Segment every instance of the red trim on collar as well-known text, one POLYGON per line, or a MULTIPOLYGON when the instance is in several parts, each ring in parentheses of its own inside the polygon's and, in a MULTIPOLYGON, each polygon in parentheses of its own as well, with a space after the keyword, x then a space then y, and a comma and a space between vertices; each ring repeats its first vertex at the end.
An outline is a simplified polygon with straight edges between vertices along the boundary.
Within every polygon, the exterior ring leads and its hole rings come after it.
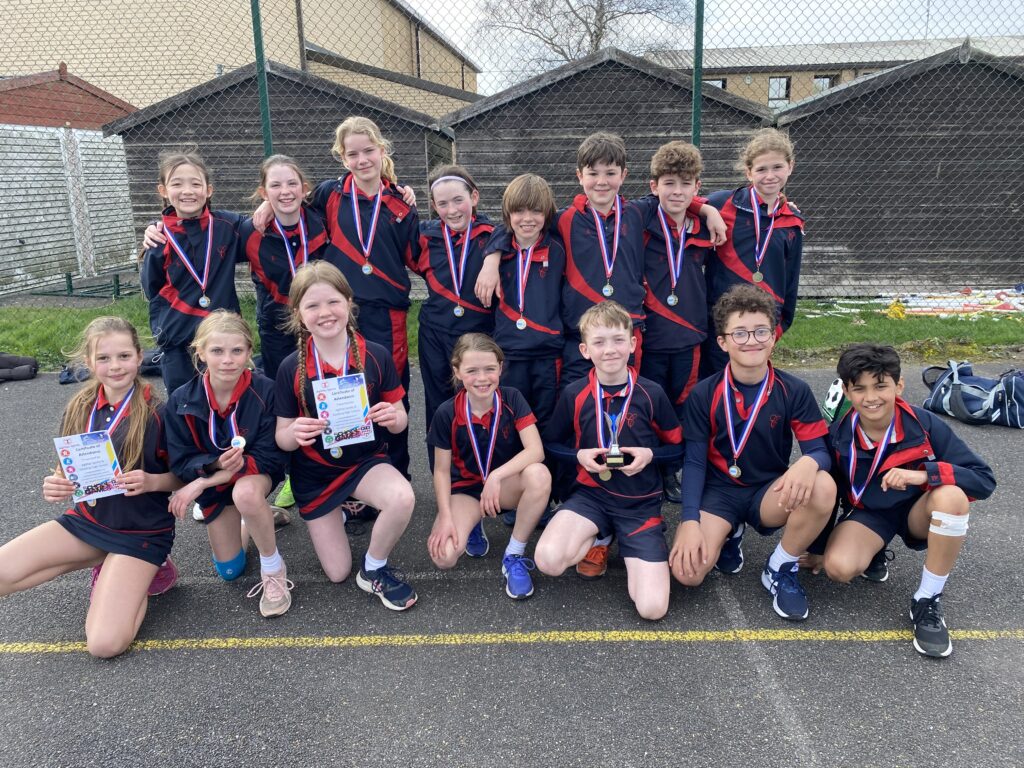
MULTIPOLYGON (((249 369, 244 369, 233 389, 228 402, 222 407, 217 403, 209 403, 215 407, 219 417, 224 417, 238 401, 244 392, 251 386, 252 374, 249 369)), ((204 380, 209 384, 209 371, 204 373, 204 380)), ((213 395, 212 385, 207 389, 212 397, 213 395)))

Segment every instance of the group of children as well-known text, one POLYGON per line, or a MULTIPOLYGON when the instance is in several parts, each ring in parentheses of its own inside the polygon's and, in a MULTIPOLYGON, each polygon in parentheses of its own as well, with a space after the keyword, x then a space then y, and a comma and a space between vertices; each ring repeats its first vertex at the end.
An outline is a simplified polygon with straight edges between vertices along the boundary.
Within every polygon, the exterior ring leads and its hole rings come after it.
MULTIPOLYGON (((142 277, 169 400, 161 406, 138 376, 142 351, 134 328, 115 317, 94 321, 84 333, 80 356, 94 376, 67 407, 62 433, 109 430, 125 471, 119 481, 125 493, 82 504, 0 548, 0 596, 79 568, 94 567, 92 602, 85 628, 91 653, 109 657, 125 650, 139 629, 149 596, 168 590, 178 574, 169 557, 175 522, 195 507, 207 529, 215 571, 226 581, 243 575, 249 538, 259 552, 261 577, 252 590, 265 617, 288 611, 294 586, 277 545, 270 493, 285 477, 325 574, 338 583, 353 569, 345 519, 369 506, 378 513, 355 583, 395 611, 414 605, 417 593, 388 559, 414 513, 408 446, 408 350, 409 270, 424 277, 429 293, 419 315, 419 354, 437 515, 426 546, 437 568, 452 568, 462 554, 482 558, 490 548, 483 520, 501 514, 515 520, 500 566, 507 596, 522 600, 534 594, 533 569, 555 577, 573 565, 583 579, 603 576, 613 540, 625 562, 629 595, 643 618, 660 619, 668 610, 671 579, 697 587, 711 570, 740 572, 744 530, 783 534, 760 574, 776 614, 795 621, 808 617, 807 597, 797 576, 801 563, 843 582, 863 573, 884 581, 886 544, 897 534, 929 554, 911 609, 916 649, 939 657, 952 651, 939 599, 966 532, 969 500, 992 494, 993 472, 940 421, 903 401, 899 359, 891 348, 860 344, 842 355, 838 371, 853 410, 828 428, 806 383, 771 366, 771 350, 794 319, 802 248, 802 216, 783 191, 795 163, 789 139, 771 128, 756 133, 740 155, 748 186, 700 198, 700 151, 683 141, 664 144, 651 159, 650 195, 627 202, 619 193, 627 174, 625 145, 616 135, 594 133, 579 147, 576 175, 584 192, 558 212, 548 183, 532 173, 515 178, 504 192, 500 223, 478 213, 479 189, 467 170, 453 165, 436 168, 428 181, 435 220, 420 222, 412 190, 397 183, 390 145, 370 120, 355 116, 338 125, 333 151, 346 173, 313 189, 294 160, 277 154, 263 162, 253 217, 210 209, 210 171, 194 152, 169 153, 161 159, 159 192, 169 205, 147 233, 142 277), (354 375, 365 389, 373 439, 331 448, 321 402, 327 379, 354 375), (252 370, 253 333, 239 314, 233 268, 247 261, 257 293, 262 372, 252 370), (671 548, 666 543, 662 501, 683 504, 671 548), (544 524, 532 560, 525 555, 529 537, 544 524), (794 435, 802 457, 789 463, 794 435)), ((44 499, 64 503, 74 487, 58 470, 44 481, 44 499)))

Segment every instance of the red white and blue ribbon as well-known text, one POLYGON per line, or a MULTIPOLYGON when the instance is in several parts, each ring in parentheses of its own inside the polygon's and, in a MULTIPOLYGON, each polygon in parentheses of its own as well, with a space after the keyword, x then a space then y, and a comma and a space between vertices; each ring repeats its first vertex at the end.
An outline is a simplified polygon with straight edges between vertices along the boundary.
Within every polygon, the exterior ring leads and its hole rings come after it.
MULTIPOLYGON (((312 353, 318 380, 324 380, 323 366, 320 355, 315 343, 311 340, 312 353)), ((340 376, 346 376, 348 373, 350 345, 347 339, 346 342, 345 351, 342 364, 341 372, 340 376)))
POLYGON ((606 275, 606 283, 610 284, 619 245, 622 217, 622 209, 621 198, 617 195, 614 202, 615 218, 613 230, 613 243, 611 253, 609 254, 605 237, 605 232, 601 216, 592 206, 590 210, 595 223, 597 239, 606 275))
POLYGON ((299 229, 299 237, 301 249, 301 259, 297 262, 288 237, 282 225, 275 216, 274 224, 283 241, 287 256, 290 270, 292 277, 295 276, 297 268, 308 261, 309 254, 308 249, 308 237, 304 221, 304 215, 300 214, 298 225, 299 229))
POLYGON ((774 380, 774 370, 770 366, 761 384, 755 402, 751 408, 740 438, 736 439, 734 425, 736 421, 733 416, 733 393, 734 386, 731 371, 731 365, 726 365, 722 385, 722 398, 724 402, 727 432, 733 454, 733 464, 736 465, 752 432, 760 411, 770 395, 774 380))
MULTIPOLYGON (((619 429, 618 425, 621 419, 628 413, 634 390, 635 383, 631 372, 627 372, 627 381, 625 389, 625 394, 622 406, 617 414, 613 414, 608 410, 608 425, 610 432, 609 439, 614 445, 619 429)), ((605 425, 604 410, 604 401, 605 393, 595 374, 593 395, 594 395, 598 443, 601 448, 609 447, 605 439, 604 429, 605 425)))
POLYGON ((383 195, 384 187, 382 182, 375 198, 369 233, 364 239, 358 199, 358 189, 353 182, 350 198, 354 222, 361 251, 365 259, 369 260, 376 232, 383 195))
POLYGON ((521 316, 525 315, 525 293, 531 266, 533 253, 537 243, 525 249, 517 248, 517 290, 518 308, 521 316))
MULTIPOLYGON (((223 447, 218 444, 216 437, 216 424, 217 412, 214 405, 215 399, 209 385, 209 375, 208 373, 202 377, 204 389, 208 402, 209 411, 208 434, 211 442, 217 450, 226 451, 230 447, 230 439, 228 445, 223 447)), ((236 411, 238 410, 232 406, 228 421, 232 438, 238 437, 238 429, 236 411)))
POLYGON ((448 264, 451 272, 455 296, 461 299, 461 293, 468 255, 472 242, 471 233, 472 221, 464 233, 464 240, 457 264, 451 236, 451 231, 446 224, 442 224, 442 232, 448 264))
POLYGON ((771 222, 762 246, 761 239, 760 197, 753 185, 749 189, 750 200, 753 217, 755 238, 755 268, 759 273, 771 238, 776 219, 776 214, 781 206, 782 196, 777 197, 774 207, 769 215, 771 222))
POLYGON ((165 233, 168 243, 193 279, 200 287, 204 296, 209 278, 210 266, 213 243, 213 216, 208 218, 207 235, 207 242, 204 260, 202 278, 198 273, 172 233, 165 228, 165 233))
POLYGON ((491 422, 491 433, 486 456, 486 463, 483 459, 473 426, 471 406, 468 393, 465 394, 465 416, 470 444, 483 480, 486 481, 489 475, 495 449, 502 406, 499 391, 496 389, 493 395, 493 407, 491 422))
POLYGON ((668 260, 671 291, 673 295, 681 273, 684 256, 685 240, 685 221, 680 226, 679 244, 677 249, 673 247, 672 231, 661 206, 659 204, 657 212, 665 241, 668 260))
POLYGON ((859 414, 854 412, 851 422, 852 434, 850 448, 850 455, 848 469, 852 501, 855 506, 859 505, 860 500, 881 464, 890 443, 895 427, 895 417, 891 420, 881 441, 876 444, 876 453, 863 484, 858 488, 855 482, 855 477, 857 458, 857 450, 856 445, 859 420, 859 414))
MULTIPOLYGON (((101 428, 110 435, 113 434, 121 420, 127 415, 130 401, 134 392, 134 384, 123 398, 114 415, 111 419, 109 425, 101 428)), ((95 424, 95 419, 98 412, 98 397, 90 414, 89 425, 89 431, 97 431, 95 424)))

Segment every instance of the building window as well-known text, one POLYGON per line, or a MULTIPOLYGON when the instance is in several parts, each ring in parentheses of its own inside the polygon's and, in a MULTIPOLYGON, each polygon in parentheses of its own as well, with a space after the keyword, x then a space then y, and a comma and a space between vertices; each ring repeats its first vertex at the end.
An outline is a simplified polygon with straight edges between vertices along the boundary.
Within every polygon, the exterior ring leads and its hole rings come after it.
POLYGON ((708 79, 704 80, 704 83, 713 86, 717 87, 723 90, 727 89, 727 78, 717 78, 715 79, 708 79))
POLYGON ((768 85, 768 106, 771 108, 780 108, 789 105, 791 89, 791 78, 787 76, 785 77, 770 77, 768 85))
POLYGON ((829 75, 815 75, 813 79, 814 93, 820 93, 833 87, 839 83, 839 76, 837 75, 827 74, 829 75))

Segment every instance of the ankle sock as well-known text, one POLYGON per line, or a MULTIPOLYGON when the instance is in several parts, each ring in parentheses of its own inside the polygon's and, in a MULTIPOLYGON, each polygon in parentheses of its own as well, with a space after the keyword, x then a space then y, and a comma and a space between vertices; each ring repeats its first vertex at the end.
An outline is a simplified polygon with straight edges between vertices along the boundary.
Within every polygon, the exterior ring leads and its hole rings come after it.
POLYGON ((364 569, 367 571, 376 571, 383 567, 387 564, 387 559, 379 560, 373 558, 367 553, 364 559, 364 569))
POLYGON ((799 557, 795 555, 792 555, 785 551, 780 542, 770 557, 768 565, 772 570, 777 571, 785 564, 798 561, 799 557))
POLYGON ((916 600, 933 597, 938 594, 942 593, 945 584, 948 578, 948 574, 944 576, 939 576, 932 573, 925 567, 923 567, 921 581, 919 586, 913 597, 916 600))
POLYGON ((282 570, 284 562, 280 555, 279 550, 275 548, 274 552, 269 557, 265 557, 261 554, 260 559, 261 573, 276 573, 282 570))
POLYGON ((526 549, 527 543, 518 541, 513 536, 510 539, 504 553, 505 556, 512 555, 523 555, 526 549))

